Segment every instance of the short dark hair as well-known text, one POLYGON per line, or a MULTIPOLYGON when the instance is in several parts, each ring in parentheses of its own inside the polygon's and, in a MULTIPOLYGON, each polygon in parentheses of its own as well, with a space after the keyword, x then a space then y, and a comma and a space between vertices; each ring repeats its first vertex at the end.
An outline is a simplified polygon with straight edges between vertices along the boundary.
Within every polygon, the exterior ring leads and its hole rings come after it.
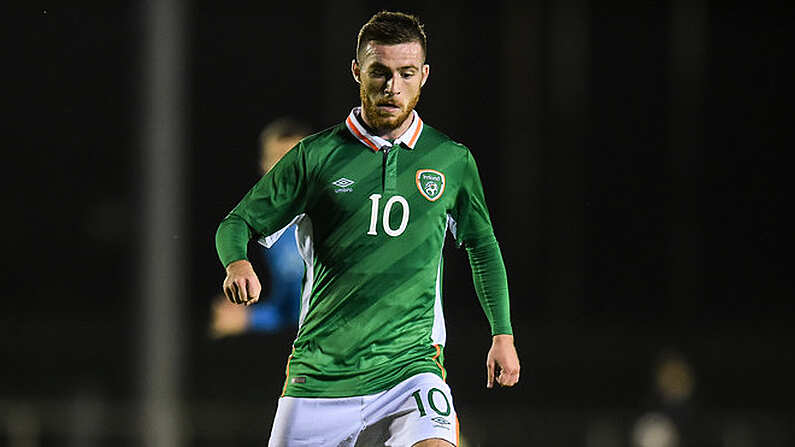
POLYGON ((424 57, 427 57, 427 37, 424 30, 424 27, 417 16, 400 12, 380 11, 372 16, 368 22, 363 25, 358 34, 356 53, 356 60, 359 61, 363 51, 369 42, 373 41, 389 45, 399 44, 413 42, 417 42, 421 45, 424 57))

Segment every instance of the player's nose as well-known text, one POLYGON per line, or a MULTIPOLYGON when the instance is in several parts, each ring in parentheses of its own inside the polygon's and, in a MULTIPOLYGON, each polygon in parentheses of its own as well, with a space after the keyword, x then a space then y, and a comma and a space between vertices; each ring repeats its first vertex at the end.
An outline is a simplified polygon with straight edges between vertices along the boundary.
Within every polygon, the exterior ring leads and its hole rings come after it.
POLYGON ((400 94, 400 92, 397 84, 395 81, 396 78, 393 76, 388 79, 385 84, 384 89, 384 94, 388 96, 394 96, 400 94))

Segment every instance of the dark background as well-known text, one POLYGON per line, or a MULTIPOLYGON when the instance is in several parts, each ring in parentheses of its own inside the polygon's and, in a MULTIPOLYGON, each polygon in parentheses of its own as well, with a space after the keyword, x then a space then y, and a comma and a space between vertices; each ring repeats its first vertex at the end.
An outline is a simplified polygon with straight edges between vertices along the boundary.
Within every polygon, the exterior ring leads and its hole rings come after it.
MULTIPOLYGON (((551 445, 615 445, 586 443, 592 421, 605 421, 625 446, 635 419, 654 406, 653 367, 662 350, 676 350, 695 371, 695 393, 688 404, 694 445, 788 445, 793 435, 793 286, 786 219, 791 203, 786 155, 791 149, 791 21, 789 8, 710 1, 683 34, 678 34, 672 2, 529 2, 447 6, 421 2, 233 3, 201 1, 187 3, 185 77, 185 227, 181 234, 186 278, 174 278, 186 293, 180 309, 186 326, 180 383, 191 445, 257 445, 267 432, 293 334, 247 335, 215 341, 208 337, 209 305, 224 276, 213 245, 216 224, 256 180, 256 136, 264 123, 289 113, 319 130, 342 121, 359 99, 349 69, 359 27, 379 8, 399 9, 420 15, 428 32, 431 75, 418 107, 423 120, 470 147, 476 156, 509 275, 516 342, 522 362, 522 380, 515 389, 486 391, 484 363, 490 340, 487 322, 476 300, 464 251, 446 247, 445 310, 448 327, 447 367, 465 432, 475 445, 520 445, 544 439, 551 445), (738 435, 750 443, 730 444, 738 435)), ((139 290, 141 190, 142 12, 137 2, 77 8, 33 2, 6 26, 4 166, 3 298, 0 310, 0 408, 10 428, 21 412, 37 423, 41 445, 58 445, 69 436, 69 424, 52 420, 85 399, 122 421, 138 400, 139 290)), ((129 426, 109 423, 98 444, 133 442, 129 426)), ((14 440, 13 429, 0 430, 0 440, 14 440)))

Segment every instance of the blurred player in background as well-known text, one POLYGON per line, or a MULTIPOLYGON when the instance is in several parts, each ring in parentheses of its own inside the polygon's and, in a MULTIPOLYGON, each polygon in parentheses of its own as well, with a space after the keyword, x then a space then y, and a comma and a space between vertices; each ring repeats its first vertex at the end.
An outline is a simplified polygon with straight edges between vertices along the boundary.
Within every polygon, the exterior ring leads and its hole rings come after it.
MULTIPOLYGON (((302 281, 304 272, 304 264, 297 249, 295 233, 296 228, 294 224, 268 249, 263 247, 259 254, 270 278, 270 292, 266 295, 267 299, 254 306, 245 307, 233 304, 222 294, 213 299, 210 329, 211 336, 215 338, 234 335, 249 331, 272 333, 294 329, 298 322, 302 281)), ((289 117, 282 117, 271 122, 261 130, 258 141, 260 155, 259 162, 260 174, 264 175, 302 138, 309 134, 309 126, 289 117)))
POLYGON ((422 122, 415 108, 431 68, 426 63, 426 36, 418 18, 400 13, 380 12, 361 28, 351 72, 360 89, 361 106, 353 109, 344 122, 301 140, 254 186, 220 224, 215 238, 219 257, 227 273, 223 288, 229 300, 242 305, 258 301, 262 287, 246 254, 248 241, 258 239, 272 245, 284 229, 296 223, 299 249, 306 266, 298 333, 286 366, 286 378, 270 436, 270 446, 400 446, 441 447, 459 444, 458 420, 443 364, 446 334, 442 302, 443 243, 448 230, 469 255, 475 289, 491 326, 492 344, 486 360, 487 385, 513 386, 519 380, 519 362, 512 335, 506 270, 491 224, 477 167, 469 149, 422 122))
POLYGON ((634 423, 632 431, 632 447, 679 447, 700 446, 709 444, 708 439, 698 439, 694 436, 698 431, 693 429, 697 423, 694 417, 693 397, 696 383, 693 367, 678 349, 666 348, 660 352, 653 368, 653 384, 651 398, 646 404, 648 408, 634 423))

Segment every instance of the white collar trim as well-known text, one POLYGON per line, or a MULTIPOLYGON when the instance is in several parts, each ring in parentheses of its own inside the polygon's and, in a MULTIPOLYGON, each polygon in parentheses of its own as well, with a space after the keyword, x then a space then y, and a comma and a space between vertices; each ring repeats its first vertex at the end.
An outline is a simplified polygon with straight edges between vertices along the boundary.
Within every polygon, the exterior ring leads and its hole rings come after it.
POLYGON ((346 120, 346 125, 349 130, 359 141, 375 151, 377 151, 384 147, 390 147, 401 143, 410 149, 414 148, 424 127, 423 121, 420 118, 416 110, 412 110, 413 121, 410 127, 392 143, 378 136, 370 134, 364 126, 360 122, 358 116, 361 112, 361 107, 354 107, 346 120))

